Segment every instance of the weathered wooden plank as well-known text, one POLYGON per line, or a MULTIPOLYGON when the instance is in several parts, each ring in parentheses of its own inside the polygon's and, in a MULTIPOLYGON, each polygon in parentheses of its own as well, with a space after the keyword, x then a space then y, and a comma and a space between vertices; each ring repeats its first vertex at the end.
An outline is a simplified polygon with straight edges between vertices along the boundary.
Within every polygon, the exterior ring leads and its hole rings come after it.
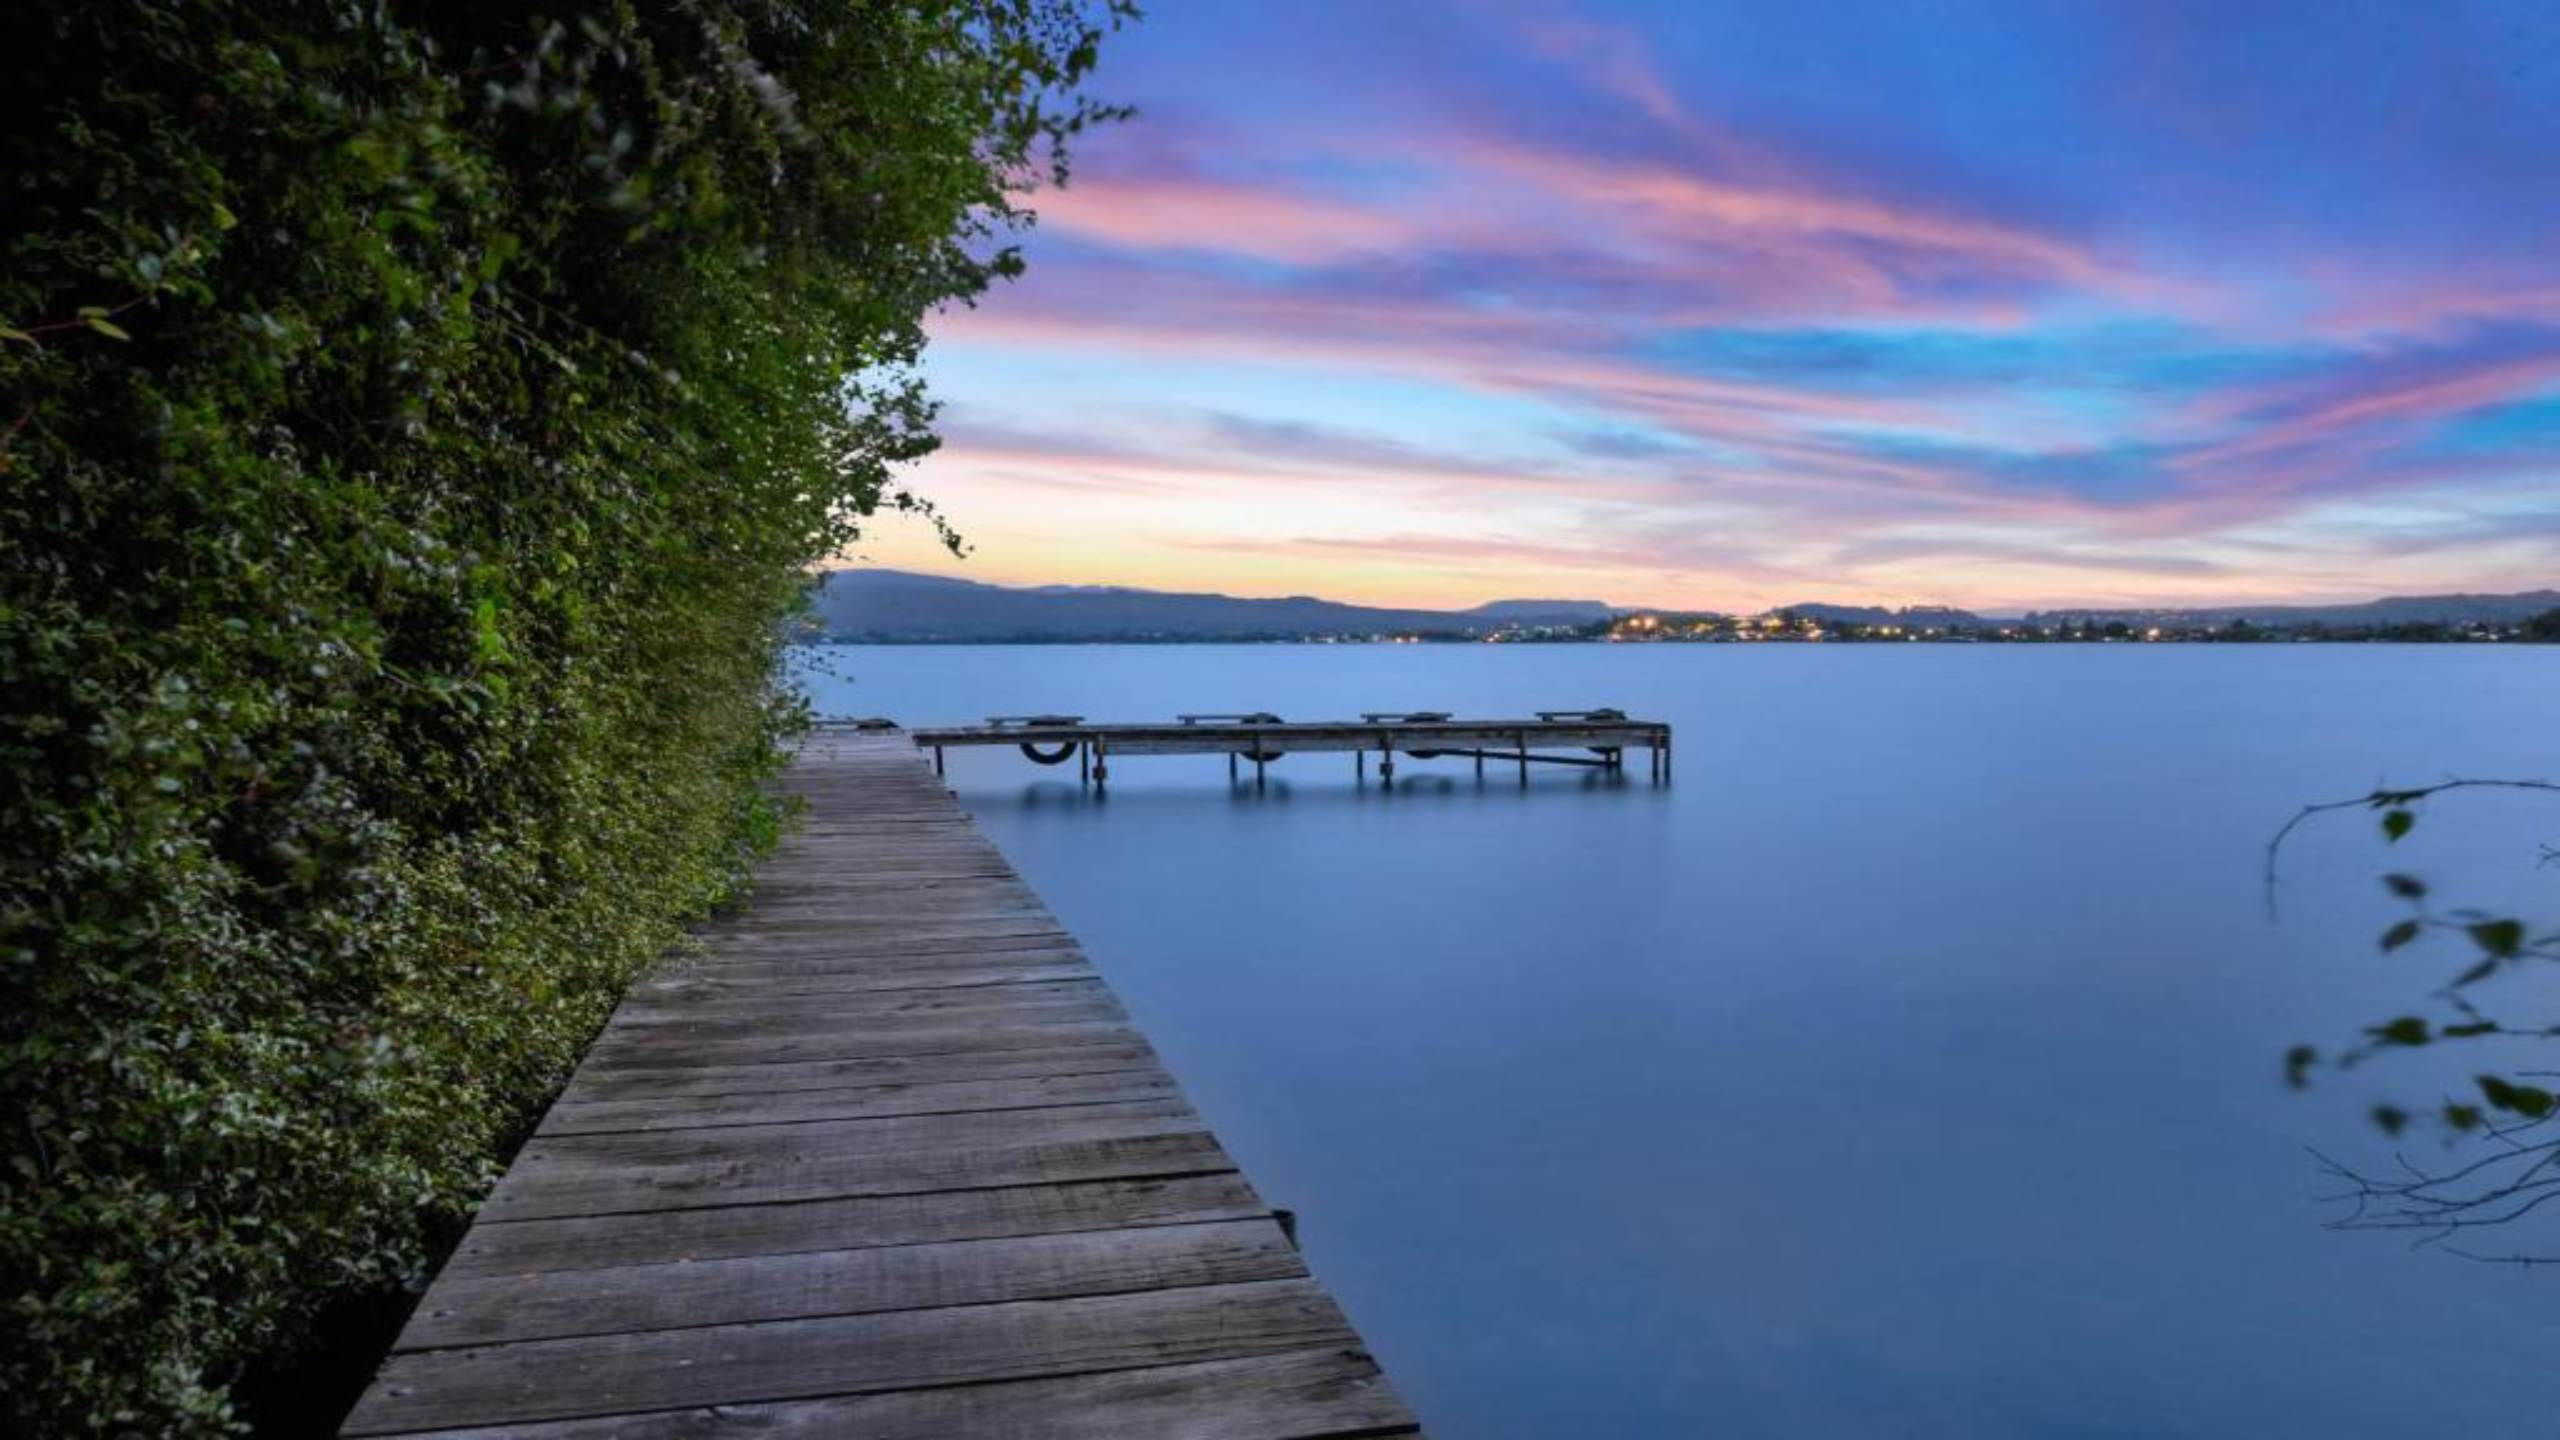
POLYGON ((821 915, 778 914, 710 938, 735 944, 742 953, 807 944, 813 940, 854 945, 919 939, 988 938, 1041 935, 1063 940, 1065 930, 1058 918, 1045 912, 977 910, 911 916, 900 922, 885 920, 845 920, 840 923, 826 921, 821 915))
POLYGON ((680 1041, 662 1045, 620 1042, 591 1053, 588 1064, 600 1070, 753 1064, 1053 1047, 1084 1043, 1120 1043, 1138 1038, 1136 1031, 1121 1020, 1080 1018, 1070 1013, 1043 1022, 994 1024, 979 1022, 903 1027, 873 1027, 831 1035, 812 1035, 783 1046, 763 1046, 752 1040, 688 1046, 680 1041))
POLYGON ((1003 1440, 1345 1440, 1419 1434, 1371 1356, 1357 1348, 1329 1347, 1226 1360, 999 1383, 440 1432, 448 1440, 732 1440, 747 1433, 765 1440, 959 1440, 963 1437, 999 1437, 1003 1440))
POLYGON ((767 1063, 994 1048, 1000 1045, 1037 1046, 1059 1043, 1047 1033, 1126 1023, 1115 999, 1107 996, 1088 1001, 1060 1001, 994 1014, 958 1014, 831 1024, 823 1019, 785 1027, 778 1023, 760 1033, 750 1027, 724 1030, 712 1021, 699 1026, 630 1026, 593 1051, 593 1061, 605 1068, 635 1065, 767 1063))
POLYGON ((1266 1219, 970 1240, 523 1275, 442 1279, 425 1295, 397 1347, 405 1351, 725 1324, 1097 1295, 1303 1277, 1306 1268, 1276 1222, 1266 1219))
MULTIPOLYGON (((902 862, 920 866, 924 862, 946 863, 954 859, 993 866, 986 873, 1002 878, 1011 874, 998 849, 981 841, 943 842, 926 835, 912 845, 897 843, 904 837, 892 836, 862 842, 850 837, 819 837, 798 849, 778 854, 773 863, 782 876, 806 875, 810 877, 877 878, 876 872, 843 868, 848 858, 865 857, 884 865, 902 862)), ((950 878, 968 878, 974 871, 950 878)))
POLYGON ((972 854, 951 858, 909 856, 905 855, 863 861, 858 872, 837 857, 820 854, 779 857, 774 863, 778 877, 818 878, 853 873, 872 880, 956 880, 1010 877, 1011 869, 999 854, 982 855, 972 854))
POLYGON ((854 944, 885 941, 898 942, 921 938, 962 939, 1039 935, 1062 940, 1067 937, 1055 918, 1027 913, 1023 915, 958 915, 946 917, 917 917, 902 924, 851 920, 838 923, 784 917, 740 927, 719 938, 752 949, 761 941, 804 943, 811 939, 854 944))
POLYGON ((939 935, 1059 933, 1064 929, 1058 918, 1043 908, 991 904, 970 906, 922 907, 909 914, 848 915, 842 907, 783 907, 705 934, 704 938, 716 942, 736 939, 752 943, 760 938, 818 936, 856 941, 939 935))
POLYGON ((662 1097, 764 1094, 882 1084, 922 1084, 1022 1076, 1083 1074, 1155 1066, 1158 1058, 1133 1028, 1115 1025, 1096 1035, 1071 1036, 1068 1043, 1005 1049, 977 1049, 763 1064, 638 1066, 621 1069, 581 1068, 557 1103, 662 1097))
MULTIPOLYGON (((1103 1104, 931 1115, 807 1121, 752 1128, 723 1128, 708 1134, 614 1133, 548 1137, 528 1143, 522 1156, 529 1170, 562 1175, 630 1169, 651 1170, 702 1162, 708 1155, 741 1171, 824 1160, 998 1147, 1054 1139, 1113 1139, 1200 1129, 1199 1115, 1179 1097, 1103 1104)), ((510 1193, 503 1182, 495 1194, 510 1193)))
MULTIPOLYGON (((823 869, 819 867, 857 867, 871 861, 914 864, 929 861, 989 859, 1001 862, 1001 852, 983 840, 947 841, 918 836, 890 835, 858 842, 849 840, 813 845, 797 857, 812 873, 809 878, 825 878, 829 876, 865 876, 869 873, 857 868, 823 869)), ((1001 875, 977 878, 1004 879, 1001 875)))
POLYGON ((801 995, 1030 983, 1095 975, 1092 964, 1075 950, 1041 949, 998 954, 908 958, 799 973, 801 967, 779 966, 760 972, 686 972, 634 986, 634 1002, 681 996, 738 997, 759 994, 778 1000, 801 995))
POLYGON ((997 986, 848 991, 786 999, 769 995, 722 996, 699 993, 644 997, 627 1002, 615 1020, 617 1031, 652 1036, 661 1027, 681 1027, 691 1036, 716 1037, 740 1027, 762 1027, 765 1033, 787 1032, 793 1028, 873 1024, 930 1018, 974 1017, 1005 1018, 1068 1007, 1084 1010, 1099 1006, 1102 1014, 1115 1016, 1125 1012, 1097 976, 1089 975, 997 986))
POLYGON ((946 895, 1005 895, 1037 900, 1037 892, 1012 874, 953 877, 915 881, 814 867, 786 871, 758 870, 755 893, 758 904, 772 896, 835 896, 853 904, 875 903, 885 899, 931 898, 946 895))
POLYGON ((740 918, 777 907, 828 907, 850 918, 866 915, 930 915, 961 903, 986 908, 991 903, 1020 910, 1039 910, 1039 897, 1028 887, 1000 876, 953 876, 908 884, 828 884, 823 875, 774 889, 756 888, 753 909, 740 911, 740 918))
POLYGON ((1011 935, 885 938, 856 942, 813 935, 790 943, 731 946, 721 952, 682 959, 657 973, 661 979, 687 974, 732 978, 753 974, 780 976, 831 969, 867 970, 899 963, 932 961, 942 957, 1003 957, 1013 952, 1042 950, 1080 953, 1072 937, 1061 932, 1011 935))
POLYGON ((851 920, 911 919, 987 915, 1013 917, 1025 914, 1046 915, 1050 913, 1038 898, 1016 893, 1013 887, 997 884, 983 888, 954 889, 949 879, 934 882, 940 887, 926 894, 907 895, 891 890, 846 890, 833 893, 815 892, 759 898, 753 910, 738 917, 712 923, 712 933, 752 932, 746 916, 783 916, 830 915, 851 920))
POLYGON ((859 971, 816 977, 845 983, 759 993, 751 983, 705 983, 634 993, 620 1022, 634 1029, 731 1017, 822 1016, 847 1022, 868 1017, 912 1017, 931 1014, 998 1014, 1024 1007, 1068 1003, 1082 992, 1109 999, 1110 993, 1087 962, 1050 957, 1027 964, 917 967, 881 973, 859 971))
POLYGON ((1161 1177, 855 1197, 779 1204, 476 1224, 446 1264, 446 1275, 493 1276, 658 1264, 813 1251, 1247 1219, 1269 1214, 1269 1208, 1238 1173, 1219 1171, 1161 1177))
POLYGON ((1147 1068, 1068 1075, 1042 1074, 1023 1078, 976 1080, 924 1085, 904 1084, 739 1095, 557 1103, 545 1116, 536 1134, 545 1136, 681 1129, 818 1120, 946 1114, 1172 1098, 1177 1094, 1172 1079, 1158 1068, 1147 1068))
MULTIPOLYGON (((756 1127, 723 1132, 724 1142, 703 1146, 691 1161, 536 1167, 510 1173, 479 1212, 490 1219, 523 1219, 1044 1183, 1184 1174, 1234 1168, 1201 1122, 1104 1116, 1073 1119, 1108 1107, 1076 1107, 1012 1140, 902 1150, 765 1154, 748 1159, 733 1153, 732 1145, 788 1127, 756 1127)), ((1033 1112, 993 1112, 985 1118, 1008 1118, 1033 1112)), ((673 1132, 698 1138, 705 1132, 673 1132)))
POLYGON ((1276 1280, 1105 1296, 704 1327, 395 1354, 345 1425, 344 1434, 371 1435, 509 1421, 595 1416, 1093 1372, 1356 1344, 1334 1302, 1308 1280, 1276 1280))
POLYGON ((1046 911, 1039 899, 1020 886, 997 877, 979 877, 963 880, 942 879, 928 888, 921 886, 905 889, 808 886, 797 891, 767 894, 759 889, 754 906, 735 918, 781 912, 823 911, 852 919, 871 917, 912 917, 941 914, 951 910, 1046 911))
POLYGON ((781 1003, 762 1009, 733 1002, 688 1005, 682 1001, 653 1003, 619 1023, 599 1054, 685 1043, 707 1060, 727 1041, 764 1042, 772 1058, 788 1058, 788 1048, 805 1040, 838 1041, 858 1046, 869 1032, 888 1036, 959 1025, 1033 1025, 1120 1020, 1125 1014, 1116 997, 1093 977, 994 987, 854 992, 804 997, 806 1004, 781 1003))
POLYGON ((759 904, 711 923, 719 931, 751 931, 778 918, 802 923, 823 915, 849 924, 878 925, 978 914, 1007 916, 1023 912, 1045 915, 1046 909, 1038 901, 995 890, 982 893, 947 888, 915 901, 816 896, 778 899, 771 905, 759 904))

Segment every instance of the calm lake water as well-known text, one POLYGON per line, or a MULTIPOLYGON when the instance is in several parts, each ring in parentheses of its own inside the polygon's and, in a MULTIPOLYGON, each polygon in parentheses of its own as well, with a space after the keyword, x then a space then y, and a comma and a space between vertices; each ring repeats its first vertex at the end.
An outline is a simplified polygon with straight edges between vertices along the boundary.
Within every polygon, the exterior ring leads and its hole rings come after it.
POLYGON ((1259 793, 1207 756, 1120 760, 1106 801, 1008 751, 953 752, 950 783, 1090 952, 1267 1198, 1299 1211, 1308 1256, 1434 1433, 1447 1437, 1853 1436, 2066 1437, 2525 1435, 2560 1423, 2560 1273, 2481 1266, 2374 1234, 2327 1232, 2309 1145, 2371 1163, 2389 1155, 2361 1114, 2377 1098, 2428 1099, 2484 1058, 2413 1054, 2297 1095, 2279 1082, 2282 1050, 2408 1011, 2463 962, 2447 947, 2378 955, 2372 937, 2398 914, 2374 881, 2387 868, 2433 876, 2450 901, 2560 911, 2560 869, 2537 869, 2540 841, 2560 839, 2560 805, 2495 794, 2445 799, 2392 851, 2361 815, 2314 828, 2288 851, 2281 921, 2261 904, 2261 847, 2300 803, 2455 774, 2553 776, 2560 649, 2360 646, 828 648, 810 688, 824 712, 934 723, 1037 710, 1122 720, 1259 708, 1306 720, 1403 707, 1498 715, 1609 704, 1678 726, 1676 783, 1564 770, 1476 781, 1463 761, 1403 766, 1394 793, 1355 786, 1350 756, 1287 757, 1259 793))

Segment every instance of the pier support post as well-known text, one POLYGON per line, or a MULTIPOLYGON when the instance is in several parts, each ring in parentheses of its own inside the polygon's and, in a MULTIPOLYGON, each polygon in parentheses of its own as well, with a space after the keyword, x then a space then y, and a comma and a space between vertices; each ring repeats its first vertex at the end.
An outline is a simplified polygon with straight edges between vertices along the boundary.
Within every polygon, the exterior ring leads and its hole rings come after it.
POLYGON ((1235 752, 1229 751, 1226 758, 1230 784, 1232 785, 1238 780, 1238 769, 1237 756, 1235 752))
POLYGON ((1520 783, 1525 786, 1528 780, 1528 753, 1524 734, 1515 732, 1515 741, 1518 757, 1518 771, 1520 783))
POLYGON ((945 767, 944 760, 944 748, 940 746, 934 746, 934 762, 935 774, 939 777, 943 775, 945 767))
POLYGON ((1099 793, 1107 787, 1107 752, 1103 742, 1097 738, 1093 743, 1093 765, 1091 777, 1094 789, 1099 793))
POLYGON ((1080 783, 1087 783, 1090 779, 1091 758, 1089 745, 1080 743, 1077 748, 1078 754, 1080 783))

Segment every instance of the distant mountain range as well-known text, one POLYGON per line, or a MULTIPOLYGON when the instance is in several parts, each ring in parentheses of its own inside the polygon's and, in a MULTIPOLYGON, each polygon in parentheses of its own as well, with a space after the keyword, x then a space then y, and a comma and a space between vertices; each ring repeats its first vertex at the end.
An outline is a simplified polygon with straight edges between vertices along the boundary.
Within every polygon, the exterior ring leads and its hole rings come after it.
POLYGON ((2543 589, 2509 594, 2455 594, 2389 597, 2348 604, 2303 606, 2269 605, 2190 609, 2114 610, 2077 609, 2031 612, 2023 618, 2036 626, 2121 621, 2130 625, 2177 624, 2220 627, 2243 619, 2252 625, 2298 627, 2315 625, 2339 628, 2429 624, 2456 626, 2477 623, 2517 623, 2560 608, 2560 590, 2543 589))
POLYGON ((2368 601, 2330 605, 2250 605, 2196 608, 2075 608, 2028 612, 2023 616, 1989 616, 1950 607, 1916 606, 1899 609, 1807 603, 1782 608, 1809 619, 1827 622, 1955 629, 2016 624, 2040 627, 2120 622, 2136 627, 2167 625, 2188 629, 2217 628, 2241 620, 2258 626, 2355 628, 2421 624, 2515 623, 2560 608, 2560 590, 2545 589, 2511 594, 2457 594, 2389 597, 2368 601))
MULTIPOLYGON (((1267 599, 1096 586, 1013 587, 884 569, 846 569, 823 573, 813 600, 812 631, 836 640, 899 643, 1288 640, 1406 635, 1459 636, 1592 625, 1622 614, 1661 613, 1654 607, 1615 607, 1597 600, 1507 599, 1457 611, 1360 606, 1305 596, 1267 599)), ((1781 608, 1820 622, 1952 629, 2122 623, 2134 627, 2220 628, 2237 620, 2272 627, 2512 624, 2560 608, 2560 589, 2518 593, 2405 596, 2326 606, 2272 605, 2171 609, 2054 609, 2008 618, 1937 605, 1890 608, 1809 602, 1781 608)))
POLYGON ((882 642, 983 642, 1280 640, 1408 634, 1471 635, 1506 629, 1581 625, 1609 619, 1616 611, 1599 601, 1525 599, 1497 601, 1462 611, 1376 608, 1305 597, 1262 599, 1113 587, 1060 586, 1014 587, 882 569, 826 571, 812 601, 816 629, 833 640, 882 642))

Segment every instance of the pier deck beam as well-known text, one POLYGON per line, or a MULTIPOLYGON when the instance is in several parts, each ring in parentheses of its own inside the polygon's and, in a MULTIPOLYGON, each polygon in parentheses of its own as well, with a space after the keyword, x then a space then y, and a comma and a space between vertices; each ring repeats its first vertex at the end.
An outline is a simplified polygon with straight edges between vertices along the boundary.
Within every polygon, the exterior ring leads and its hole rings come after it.
POLYGON ((1369 752, 1376 751, 1381 785, 1393 788, 1399 751, 1416 759, 1469 758, 1481 777, 1485 758, 1510 759, 1525 782, 1531 763, 1579 765, 1623 773, 1627 748, 1646 747, 1656 781, 1669 779, 1670 727, 1663 722, 1640 720, 1611 711, 1543 712, 1533 720, 1459 720, 1438 712, 1369 715, 1359 722, 1283 722, 1268 714, 1184 717, 1181 723, 1095 724, 1073 716, 1011 716, 983 726, 937 727, 911 732, 912 744, 934 750, 938 774, 947 746, 1049 747, 1062 761, 1065 746, 1077 749, 1081 776, 1099 793, 1108 785, 1110 755, 1223 755, 1232 785, 1240 780, 1242 759, 1252 759, 1256 786, 1265 786, 1271 761, 1289 753, 1354 752, 1356 783, 1367 781, 1369 752))

